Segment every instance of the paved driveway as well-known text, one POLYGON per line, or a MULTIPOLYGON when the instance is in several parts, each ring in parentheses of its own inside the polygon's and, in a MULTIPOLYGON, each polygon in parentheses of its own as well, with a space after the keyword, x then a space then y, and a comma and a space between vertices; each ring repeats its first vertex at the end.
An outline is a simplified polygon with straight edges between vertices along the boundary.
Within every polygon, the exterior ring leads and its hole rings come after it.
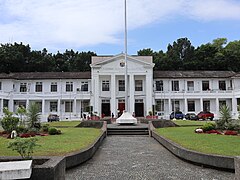
POLYGON ((104 142, 92 159, 82 165, 75 168, 71 169, 66 172, 66 179, 73 180, 83 179, 85 180, 89 179, 94 180, 143 180, 159 180, 157 179, 166 180, 170 179, 195 180, 234 180, 234 173, 226 172, 205 168, 187 163, 177 158, 156 141, 154 139, 147 136, 108 136, 104 141, 104 142))

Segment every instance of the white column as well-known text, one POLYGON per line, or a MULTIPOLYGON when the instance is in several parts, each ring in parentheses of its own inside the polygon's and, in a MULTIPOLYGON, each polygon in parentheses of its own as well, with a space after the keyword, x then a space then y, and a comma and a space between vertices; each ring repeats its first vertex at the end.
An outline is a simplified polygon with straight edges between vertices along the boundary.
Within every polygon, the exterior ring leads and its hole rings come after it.
POLYGON ((73 115, 75 116, 77 112, 76 113, 77 105, 76 101, 76 97, 75 95, 73 102, 73 115))
POLYGON ((200 111, 203 111, 203 98, 200 98, 200 111))
POLYGON ((110 90, 111 94, 111 114, 112 112, 115 116, 117 112, 116 109, 116 77, 114 73, 112 76, 111 74, 111 92, 110 90))
POLYGON ((172 112, 171 103, 171 98, 169 98, 168 101, 168 113, 170 114, 172 112))
POLYGON ((238 113, 237 105, 237 98, 233 97, 232 100, 232 114, 233 118, 239 118, 237 117, 238 115, 237 111, 238 113))
POLYGON ((149 111, 152 111, 152 103, 153 105, 152 100, 152 83, 153 85, 152 81, 152 77, 151 74, 147 74, 145 80, 145 85, 146 89, 145 87, 146 97, 146 107, 145 105, 146 109, 145 112, 147 112, 147 115, 149 111))
POLYGON ((45 99, 42 99, 42 115, 44 119, 45 116, 45 99))
POLYGON ((130 95, 129 100, 129 112, 132 113, 135 111, 135 107, 134 109, 135 103, 134 93, 135 91, 135 86, 134 75, 132 74, 130 74, 129 81, 129 88, 130 86, 129 90, 130 88, 129 95, 130 95))
POLYGON ((185 98, 184 101, 184 112, 182 113, 186 114, 188 111, 188 107, 187 98, 185 98))
POLYGON ((3 99, 0 99, 0 115, 3 115, 3 99))
POLYGON ((100 88, 100 83, 99 81, 100 79, 98 74, 94 76, 93 83, 94 85, 93 92, 94 90, 93 95, 94 98, 93 102, 94 100, 93 105, 93 112, 95 112, 95 111, 99 113, 100 113, 100 108, 101 104, 100 103, 102 102, 99 102, 100 88))
POLYGON ((220 99, 216 98, 216 106, 215 111, 216 109, 215 114, 215 116, 216 114, 218 118, 219 114, 219 100, 220 99))

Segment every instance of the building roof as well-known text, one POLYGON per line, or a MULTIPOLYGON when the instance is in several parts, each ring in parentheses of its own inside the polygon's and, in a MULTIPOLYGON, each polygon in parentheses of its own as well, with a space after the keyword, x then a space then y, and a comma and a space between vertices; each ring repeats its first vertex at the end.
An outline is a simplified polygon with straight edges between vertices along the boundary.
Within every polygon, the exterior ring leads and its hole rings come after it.
MULTIPOLYGON (((24 80, 45 79, 91 79, 91 72, 89 71, 87 72, 28 72, 8 73, 10 74, 4 73, 0 73, 0 79, 9 79, 24 80)), ((154 71, 153 73, 153 77, 154 79, 161 78, 225 78, 236 77, 240 77, 240 73, 236 73, 232 71, 154 71)))
POLYGON ((159 78, 227 78, 232 77, 236 75, 236 73, 232 71, 154 71, 154 79, 159 78))
POLYGON ((6 74, 8 73, 0 73, 0 79, 8 79, 25 80, 43 79, 91 79, 91 72, 89 71, 87 72, 26 72, 12 73, 6 74))

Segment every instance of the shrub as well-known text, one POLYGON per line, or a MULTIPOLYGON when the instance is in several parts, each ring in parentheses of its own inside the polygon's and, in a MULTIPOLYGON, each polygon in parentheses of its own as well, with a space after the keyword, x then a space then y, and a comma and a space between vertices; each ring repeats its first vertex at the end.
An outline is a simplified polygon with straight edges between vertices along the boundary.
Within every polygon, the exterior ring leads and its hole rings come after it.
POLYGON ((13 131, 14 130, 16 130, 19 122, 19 118, 15 117, 13 117, 13 113, 11 112, 6 108, 3 109, 4 115, 4 116, 2 120, 1 121, 2 128, 9 133, 13 131))
POLYGON ((206 133, 211 134, 222 134, 222 133, 218 131, 213 129, 213 130, 206 131, 206 133))
POLYGON ((16 129, 17 133, 25 133, 29 130, 23 126, 18 126, 16 129))
POLYGON ((10 147, 13 151, 17 151, 20 154, 23 159, 32 159, 32 154, 34 149, 37 145, 36 143, 37 139, 33 138, 24 139, 20 138, 17 138, 13 141, 15 142, 10 142, 8 146, 9 149, 10 147))
MULTIPOLYGON (((50 127, 48 132, 50 135, 54 135, 59 134, 59 130, 55 129, 57 128, 52 127, 51 128, 50 127)), ((60 132, 60 134, 61 134, 61 133, 60 132)))
POLYGON ((227 129, 228 125, 229 124, 231 120, 231 116, 230 109, 227 105, 222 105, 220 108, 220 116, 219 120, 216 121, 217 128, 222 130, 227 129))
POLYGON ((201 128, 202 128, 204 132, 216 129, 216 125, 212 123, 208 122, 209 123, 205 123, 201 128))
POLYGON ((39 108, 38 104, 34 103, 31 103, 28 108, 28 114, 27 112, 28 122, 29 128, 37 128, 39 130, 41 128, 40 123, 40 119, 39 108))
POLYGON ((43 124, 45 125, 41 125, 43 126, 41 127, 43 132, 48 132, 49 128, 49 124, 43 124))
POLYGON ((227 135, 237 135, 239 133, 236 131, 227 130, 224 134, 227 135))

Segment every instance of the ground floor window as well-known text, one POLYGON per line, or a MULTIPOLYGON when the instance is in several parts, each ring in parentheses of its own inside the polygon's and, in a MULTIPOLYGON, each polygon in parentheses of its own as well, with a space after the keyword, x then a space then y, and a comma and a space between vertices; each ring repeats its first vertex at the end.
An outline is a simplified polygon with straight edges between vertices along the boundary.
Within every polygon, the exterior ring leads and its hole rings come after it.
POLYGON ((156 100, 156 108, 155 106, 156 111, 164 111, 164 100, 156 100))
POLYGON ((195 111, 195 101, 188 101, 188 111, 195 111))
POLYGON ((57 112, 57 102, 50 102, 50 112, 57 112))
POLYGON ((65 104, 65 112, 73 112, 73 102, 71 101, 66 101, 65 104))
POLYGON ((172 111, 179 111, 180 109, 180 102, 177 100, 173 100, 172 103, 172 111))
POLYGON ((208 99, 207 101, 203 101, 203 110, 206 111, 210 111, 210 101, 208 99))

